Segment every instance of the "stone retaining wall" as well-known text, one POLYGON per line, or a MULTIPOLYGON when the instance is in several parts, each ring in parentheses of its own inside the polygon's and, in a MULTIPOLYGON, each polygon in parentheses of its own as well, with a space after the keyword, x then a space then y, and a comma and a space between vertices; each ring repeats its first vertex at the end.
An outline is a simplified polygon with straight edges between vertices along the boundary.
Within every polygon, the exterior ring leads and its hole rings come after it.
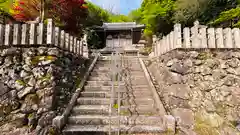
POLYGON ((152 75, 152 77, 157 84, 158 88, 158 92, 165 106, 166 110, 177 119, 177 130, 179 134, 184 135, 239 135, 240 119, 240 54, 239 50, 211 50, 207 49, 199 51, 189 50, 174 50, 153 60, 147 61, 146 63, 152 75))
POLYGON ((38 48, 17 48, 1 49, 0 52, 1 56, 0 57, 0 128, 3 135, 12 134, 19 134, 23 135, 26 134, 46 134, 49 132, 53 132, 54 127, 50 126, 53 118, 56 116, 61 114, 69 101, 76 85, 81 81, 79 77, 84 71, 85 67, 88 64, 86 59, 76 57, 70 53, 61 50, 57 48, 50 48, 40 47, 38 48))

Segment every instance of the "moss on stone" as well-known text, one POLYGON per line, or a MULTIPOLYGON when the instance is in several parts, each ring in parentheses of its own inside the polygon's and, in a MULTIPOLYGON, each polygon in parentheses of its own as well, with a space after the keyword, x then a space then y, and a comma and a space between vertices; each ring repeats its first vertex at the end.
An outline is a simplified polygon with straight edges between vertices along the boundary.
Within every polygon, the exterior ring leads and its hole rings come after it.
POLYGON ((204 60, 212 58, 212 55, 208 52, 201 52, 201 54, 200 52, 197 58, 197 59, 204 60))
POLYGON ((16 83, 20 84, 18 85, 26 86, 26 83, 22 80, 16 80, 16 83))
POLYGON ((30 94, 26 96, 25 101, 26 102, 29 104, 38 104, 39 103, 39 99, 37 95, 35 94, 30 94))
POLYGON ((225 115, 223 114, 225 113, 227 109, 226 105, 225 107, 223 103, 218 103, 214 106, 216 107, 216 112, 221 115, 225 115))
POLYGON ((47 73, 47 74, 39 79, 42 81, 47 81, 51 80, 52 75, 49 73, 47 73))
POLYGON ((33 118, 34 116, 33 112, 32 114, 31 112, 28 116, 29 119, 33 118))
POLYGON ((113 108, 118 109, 119 105, 118 107, 118 104, 114 104, 113 108))
POLYGON ((3 113, 8 115, 12 110, 12 109, 11 105, 6 105, 4 106, 3 107, 3 113))
POLYGON ((49 135, 56 135, 56 130, 52 127, 50 127, 49 130, 49 135))
POLYGON ((32 65, 35 65, 37 64, 42 60, 40 59, 44 59, 44 56, 34 56, 36 57, 32 57, 31 62, 32 65))
POLYGON ((52 56, 34 56, 36 57, 32 57, 31 62, 32 65, 35 65, 42 61, 48 60, 53 61, 57 59, 56 57, 52 56))
POLYGON ((174 135, 175 131, 171 130, 173 129, 168 128, 163 135, 174 135))
POLYGON ((75 83, 76 83, 77 88, 80 88, 81 78, 78 78, 75 83))
POLYGON ((120 115, 129 115, 132 114, 128 111, 122 111, 121 110, 120 115))
POLYGON ((45 60, 49 60, 53 61, 57 59, 56 57, 52 56, 47 56, 46 55, 45 60))
POLYGON ((208 124, 210 123, 208 122, 207 121, 202 119, 200 115, 196 115, 195 117, 195 121, 194 130, 197 134, 198 135, 220 135, 217 129, 218 128, 215 128, 208 124))

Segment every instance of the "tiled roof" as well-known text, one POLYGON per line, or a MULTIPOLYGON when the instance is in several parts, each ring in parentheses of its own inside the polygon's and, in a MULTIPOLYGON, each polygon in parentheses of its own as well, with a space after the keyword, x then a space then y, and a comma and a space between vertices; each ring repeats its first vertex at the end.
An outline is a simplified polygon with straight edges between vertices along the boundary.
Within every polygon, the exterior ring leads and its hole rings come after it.
POLYGON ((137 22, 127 22, 123 23, 103 23, 102 28, 106 29, 107 30, 117 30, 121 29, 122 30, 126 30, 134 28, 143 28, 146 26, 144 25, 139 25, 135 23, 137 22))

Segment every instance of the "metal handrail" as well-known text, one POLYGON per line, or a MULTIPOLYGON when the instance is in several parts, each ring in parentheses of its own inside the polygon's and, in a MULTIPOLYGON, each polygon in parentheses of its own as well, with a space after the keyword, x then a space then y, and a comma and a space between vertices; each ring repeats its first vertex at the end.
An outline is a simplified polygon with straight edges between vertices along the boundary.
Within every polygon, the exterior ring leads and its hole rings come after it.
MULTIPOLYGON (((117 129, 118 135, 120 135, 120 123, 121 115, 120 117, 121 107, 121 102, 120 98, 121 94, 120 87, 120 83, 122 76, 121 74, 123 66, 122 57, 122 55, 117 51, 119 50, 115 50, 111 55, 111 63, 112 69, 111 80, 112 84, 111 93, 110 105, 109 112, 109 135, 111 135, 112 129, 112 122, 113 108, 116 108, 117 105, 117 111, 118 123, 118 127, 117 129), (116 101, 116 91, 117 93, 117 104, 116 101), (118 87, 117 88, 117 89, 114 88, 118 87)), ((120 42, 119 43, 120 45, 120 42)))

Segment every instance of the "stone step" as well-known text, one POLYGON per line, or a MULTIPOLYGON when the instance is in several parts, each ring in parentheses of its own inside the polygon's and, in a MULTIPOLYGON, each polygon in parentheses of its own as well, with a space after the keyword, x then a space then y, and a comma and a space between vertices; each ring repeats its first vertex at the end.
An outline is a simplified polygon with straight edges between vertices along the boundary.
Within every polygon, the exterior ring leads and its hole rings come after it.
POLYGON ((132 104, 134 105, 127 105, 121 106, 121 114, 125 114, 125 112, 127 113, 131 112, 131 114, 141 115, 145 115, 152 116, 158 114, 158 113, 154 104, 152 105, 136 105, 132 104))
POLYGON ((77 99, 77 103, 81 105, 109 105, 110 103, 110 98, 99 98, 85 97, 81 97, 77 99))
POLYGON ((108 60, 107 61, 111 60, 111 56, 101 56, 98 58, 98 61, 108 60))
POLYGON ((76 125, 74 124, 81 125, 106 125, 110 123, 111 120, 111 122, 111 124, 116 125, 118 124, 120 118, 120 124, 127 125, 154 125, 154 126, 163 124, 163 118, 159 116, 146 116, 142 115, 130 116, 120 116, 118 119, 118 116, 111 116, 111 119, 106 115, 76 115, 74 116, 70 116, 68 119, 68 124, 76 125))
POLYGON ((98 70, 111 70, 111 67, 109 66, 100 66, 96 65, 93 69, 98 70))
MULTIPOLYGON (((112 86, 99 86, 85 85, 84 88, 85 91, 110 91, 112 88, 112 86)), ((125 86, 123 85, 122 84, 119 88, 120 89, 125 89, 125 86)), ((117 89, 118 87, 119 86, 114 86, 115 89, 117 89)))
POLYGON ((103 67, 112 65, 111 61, 97 61, 96 65, 94 66, 98 66, 101 67, 99 66, 103 67))
MULTIPOLYGON (((126 91, 136 90, 141 91, 141 90, 146 91, 144 90, 149 90, 149 86, 147 85, 142 85, 130 86, 126 85, 123 85, 119 86, 119 89, 126 89, 126 91)), ((99 86, 85 85, 84 88, 85 91, 107 91, 112 89, 112 86, 99 86)), ((118 86, 116 86, 113 88, 118 88, 118 86)))
POLYGON ((140 81, 134 80, 132 80, 125 83, 127 86, 127 84, 140 85, 148 85, 148 84, 147 80, 138 80, 140 81))
POLYGON ((98 69, 100 68, 95 68, 91 71, 94 72, 111 72, 111 70, 112 69, 108 68, 103 69, 105 68, 98 69))
POLYGON ((73 107, 72 111, 72 115, 79 115, 94 114, 102 115, 105 114, 105 115, 109 114, 109 105, 78 105, 74 107, 73 107))
POLYGON ((127 64, 127 62, 122 64, 125 65, 127 67, 141 67, 141 65, 140 64, 133 61, 133 62, 129 61, 127 64))
MULTIPOLYGON (((134 91, 128 92, 124 90, 120 90, 120 96, 121 98, 134 97, 142 97, 144 95, 145 98, 150 97, 152 97, 152 93, 149 91, 136 91, 138 90, 134 91)), ((88 97, 103 98, 110 98, 112 95, 111 91, 84 91, 80 93, 81 97, 88 97)), ((115 97, 119 96, 117 94, 117 92, 116 90, 115 97)))
MULTIPOLYGON (((83 132, 92 132, 96 134, 94 135, 98 135, 107 134, 102 132, 108 132, 109 130, 109 125, 67 125, 63 131, 63 134, 66 135, 82 135, 83 132)), ((162 125, 158 126, 140 125, 120 125, 120 129, 119 129, 121 132, 138 133, 158 133, 158 134, 166 132, 166 130, 164 126, 162 125)), ((111 130, 114 134, 115 133, 118 131, 118 125, 113 125, 111 126, 111 130)))
MULTIPOLYGON (((90 81, 110 81, 116 79, 114 78, 103 76, 101 77, 91 77, 87 80, 90 81)), ((119 78, 122 82, 123 81, 123 77, 120 76, 119 78)))
POLYGON ((127 74, 129 76, 144 76, 145 75, 144 72, 140 71, 139 72, 135 71, 133 71, 129 70, 131 71, 124 73, 127 74))
MULTIPOLYGON (((123 85, 118 88, 116 85, 114 88, 116 91, 119 90, 121 91, 119 92, 132 93, 146 93, 151 92, 149 87, 146 85, 145 85, 142 87, 138 87, 138 85, 131 84, 129 85, 126 84, 124 87, 123 85), (144 87, 145 86, 147 87, 144 87)), ((94 92, 98 91, 111 92, 112 88, 111 86, 97 86, 95 87, 90 85, 86 85, 85 87, 84 85, 84 92, 94 92)))
MULTIPOLYGON (((99 98, 85 97, 81 97, 77 99, 77 104, 82 105, 109 105, 110 103, 110 98, 99 98)), ((154 100, 151 98, 144 98, 140 97, 138 98, 121 98, 120 100, 122 105, 129 105, 133 104, 146 105, 154 105, 154 100)), ((116 97, 115 99, 116 103, 118 100, 116 97)))
MULTIPOLYGON (((91 114, 92 115, 96 114, 101 115, 108 115, 109 113, 109 105, 76 105, 72 110, 72 115, 87 115, 91 114)), ((132 114, 147 115, 154 115, 159 113, 153 108, 155 108, 154 105, 129 105, 127 106, 122 106, 120 107, 121 113, 122 114, 124 115, 125 114, 129 115, 130 113, 128 112, 134 113, 132 114)), ((112 108, 116 110, 118 109, 116 108, 112 108)))
POLYGON ((126 106, 127 105, 128 106, 133 104, 142 105, 152 105, 150 106, 154 105, 155 101, 154 103, 154 99, 150 98, 141 97, 138 97, 134 98, 129 98, 121 99, 121 102, 122 106, 126 106))
POLYGON ((90 76, 88 80, 91 81, 111 81, 111 77, 103 76, 96 76, 92 77, 90 76))
POLYGON ((141 67, 127 67, 129 68, 125 68, 123 69, 129 70, 133 72, 142 72, 143 71, 141 67))
MULTIPOLYGON (((113 70, 112 69, 109 69, 109 70, 98 70, 98 69, 94 69, 92 70, 93 73, 91 74, 93 75, 96 76, 96 75, 100 75, 103 76, 102 74, 108 74, 108 75, 113 75, 113 70), (97 72, 96 74, 95 72, 97 72), (101 74, 102 73, 102 74, 101 74)), ((121 71, 117 71, 117 70, 115 70, 115 73, 120 72, 121 73, 121 71)), ((106 75, 103 75, 106 76, 106 75)))
POLYGON ((133 87, 139 85, 144 85, 148 86, 148 82, 146 81, 138 81, 132 80, 134 81, 129 81, 124 84, 127 85, 131 85, 133 87))
POLYGON ((146 78, 144 77, 138 78, 133 75, 129 74, 131 75, 129 75, 124 78, 126 81, 131 80, 131 81, 135 81, 136 79, 142 81, 146 81, 146 78))
POLYGON ((125 73, 131 73, 135 75, 142 74, 140 75, 144 75, 144 73, 142 69, 125 69, 125 73))
POLYGON ((90 71, 90 76, 102 76, 100 77, 104 76, 107 77, 111 77, 112 73, 111 72, 107 73, 108 72, 102 72, 92 71, 91 73, 90 71))
MULTIPOLYGON (((114 82, 110 81, 87 81, 87 85, 98 86, 112 86, 112 83, 114 82)), ((124 82, 119 82, 119 85, 124 85, 124 82)), ((117 87, 116 83, 115 84, 117 87)))
POLYGON ((102 98, 110 97, 110 91, 93 91, 95 92, 91 91, 84 91, 80 93, 81 97, 93 97, 91 98, 95 97, 93 98, 99 98, 97 97, 102 98))

